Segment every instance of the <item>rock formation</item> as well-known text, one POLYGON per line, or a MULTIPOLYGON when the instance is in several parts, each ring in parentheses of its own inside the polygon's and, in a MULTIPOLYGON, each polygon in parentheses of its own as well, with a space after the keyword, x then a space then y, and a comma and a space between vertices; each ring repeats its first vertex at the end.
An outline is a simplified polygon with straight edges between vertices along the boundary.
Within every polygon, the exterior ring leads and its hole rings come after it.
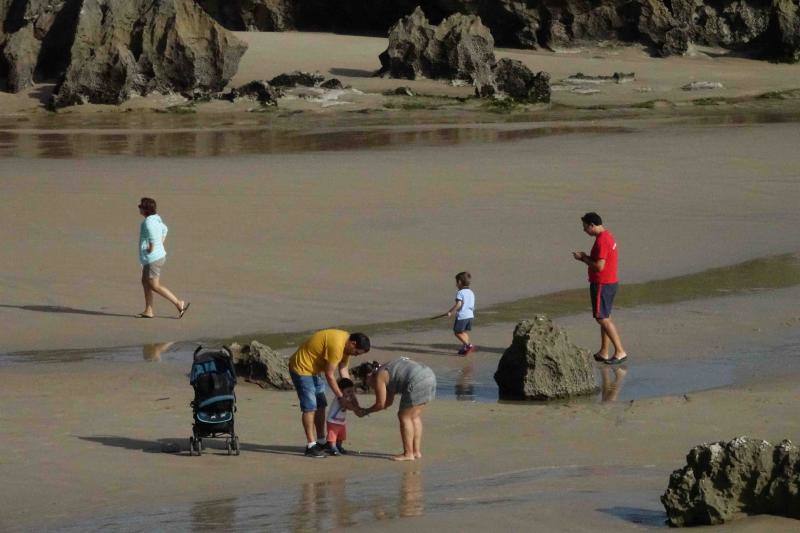
POLYGON ((325 79, 323 75, 318 72, 311 73, 302 71, 296 71, 289 73, 284 73, 277 76, 270 80, 270 85, 283 88, 292 88, 297 86, 312 87, 316 87, 323 83, 325 79))
POLYGON ((461 80, 472 83, 478 88, 493 84, 491 68, 496 64, 494 53, 494 38, 478 17, 456 14, 449 17, 437 26, 432 26, 421 9, 417 8, 412 14, 398 21, 390 30, 388 48, 379 56, 382 66, 378 74, 398 78, 414 79, 421 77, 436 79, 461 80))
POLYGON ((551 400, 594 393, 597 389, 594 372, 588 352, 570 342, 565 332, 553 324, 552 320, 545 315, 538 315, 532 320, 523 320, 515 326, 512 343, 504 352, 499 362, 494 378, 499 387, 501 399, 551 400))
POLYGON ((232 102, 244 98, 248 98, 256 100, 263 106, 273 106, 277 105, 278 98, 282 96, 281 91, 271 86, 267 81, 255 80, 222 94, 217 97, 220 99, 227 100, 232 102))
POLYGON ((479 16, 492 33, 499 45, 525 48, 556 47, 600 40, 643 43, 659 55, 683 54, 691 44, 718 46, 732 50, 756 53, 763 57, 785 61, 797 61, 800 57, 800 17, 797 0, 594 0, 590 2, 583 0, 496 0, 491 2, 474 0, 302 0, 200 0, 205 8, 231 29, 318 30, 384 35, 399 19, 411 14, 419 5, 435 24, 456 13, 479 16), (258 18, 269 22, 246 22, 258 18))
POLYGON ((216 23, 192 0, 12 0, 0 0, 0 79, 7 90, 19 91, 38 81, 57 81, 54 106, 58 107, 86 102, 118 104, 135 94, 143 95, 153 91, 167 92, 220 91, 235 73, 246 45, 216 23))
POLYGON ((694 447, 687 456, 687 465, 671 474, 668 488, 661 500, 667 512, 669 525, 676 526, 714 525, 731 520, 740 514, 771 514, 800 519, 800 450, 786 439, 774 447, 766 441, 744 437, 739 437, 729 442, 718 442, 694 447))
POLYGON ((549 73, 543 72, 534 73, 520 61, 504 58, 499 61, 493 70, 495 88, 499 94, 503 94, 516 101, 523 102, 550 102, 551 93, 549 73))
POLYGON ((235 368, 238 375, 251 382, 256 383, 265 388, 270 387, 282 390, 293 390, 294 388, 289 372, 288 361, 269 347, 253 340, 249 345, 242 346, 236 343, 225 347, 232 353, 235 368))
POLYGON ((294 8, 292 0, 197 0, 198 4, 216 20, 226 28, 235 31, 284 31, 294 29, 294 8))

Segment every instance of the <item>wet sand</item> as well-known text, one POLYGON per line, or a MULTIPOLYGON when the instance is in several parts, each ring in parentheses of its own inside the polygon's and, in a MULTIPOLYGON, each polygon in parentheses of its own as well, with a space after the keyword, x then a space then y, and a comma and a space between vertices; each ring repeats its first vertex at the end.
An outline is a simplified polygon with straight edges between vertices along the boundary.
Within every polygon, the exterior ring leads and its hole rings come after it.
MULTIPOLYGON (((153 354, 146 350, 140 360, 89 360, 75 363, 5 364, 0 399, 4 430, 1 496, 8 506, 1 523, 8 530, 55 528, 78 531, 113 529, 243 530, 267 527, 280 532, 343 527, 436 527, 500 522, 516 528, 534 519, 541 528, 567 530, 630 529, 661 526, 665 517, 658 501, 672 470, 682 465, 683 456, 694 444, 746 434, 773 440, 800 439, 800 429, 795 408, 800 392, 795 378, 753 373, 735 385, 711 391, 695 380, 696 391, 650 398, 601 402, 601 397, 542 405, 436 400, 426 411, 425 457, 421 463, 400 465, 387 460, 399 444, 393 410, 350 422, 352 456, 312 461, 301 456, 299 423, 294 393, 268 392, 246 382, 238 387, 240 412, 236 416, 243 449, 241 457, 229 457, 213 443, 204 457, 189 457, 186 451, 190 422, 187 354, 178 346, 160 354, 160 362, 143 360, 153 354), (163 444, 178 443, 180 454, 161 453, 163 444)), ((788 311, 800 288, 620 311, 618 320, 630 344, 629 383, 634 383, 638 369, 653 363, 684 363, 686 372, 697 372, 698 364, 722 354, 737 354, 739 367, 745 369, 748 357, 760 357, 767 367, 781 343, 797 343, 794 310, 788 311)), ((469 358, 447 356, 448 332, 376 338, 373 356, 381 361, 404 353, 434 366, 441 375, 462 365, 496 361, 509 339, 513 324, 501 324, 474 332, 483 349, 469 358)), ((573 316, 560 322, 577 342, 591 346, 595 335, 588 316, 573 316)), ((732 524, 736 530, 793 530, 796 521, 765 517, 732 524)), ((682 373, 673 373, 672 383, 683 383, 682 373)))
POLYGON ((667 277, 795 249, 794 220, 797 198, 796 175, 800 167, 794 124, 646 128, 624 133, 579 133, 499 143, 469 143, 448 147, 207 158, 99 158, 64 160, 2 158, 1 193, 14 208, 0 212, 0 237, 7 247, 0 260, 0 318, 7 327, 0 351, 110 346, 308 329, 336 324, 358 324, 420 317, 441 312, 453 296, 452 275, 463 268, 472 271, 480 306, 584 285, 584 271, 569 255, 572 249, 590 249, 591 242, 580 230, 578 216, 593 208, 604 215, 622 247, 622 281, 631 282, 667 277), (140 219, 135 206, 142 194, 157 198, 170 232, 163 283, 194 304, 184 321, 171 320, 174 310, 158 300, 156 321, 131 318, 143 308, 135 246, 140 219))

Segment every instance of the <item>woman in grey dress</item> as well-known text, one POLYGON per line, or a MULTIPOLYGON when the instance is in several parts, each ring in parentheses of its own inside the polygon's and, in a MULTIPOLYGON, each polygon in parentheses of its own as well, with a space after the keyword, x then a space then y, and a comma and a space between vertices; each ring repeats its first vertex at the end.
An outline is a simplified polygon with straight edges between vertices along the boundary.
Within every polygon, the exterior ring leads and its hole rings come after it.
POLYGON ((385 409, 392 405, 396 395, 400 395, 398 416, 400 432, 403 445, 403 453, 392 458, 398 461, 407 461, 422 458, 421 443, 423 428, 421 416, 425 405, 435 398, 436 380, 434 372, 428 367, 405 357, 401 357, 383 365, 376 363, 364 363, 354 369, 353 375, 362 378, 365 384, 375 391, 375 403, 368 408, 356 410, 356 415, 362 416, 385 409))

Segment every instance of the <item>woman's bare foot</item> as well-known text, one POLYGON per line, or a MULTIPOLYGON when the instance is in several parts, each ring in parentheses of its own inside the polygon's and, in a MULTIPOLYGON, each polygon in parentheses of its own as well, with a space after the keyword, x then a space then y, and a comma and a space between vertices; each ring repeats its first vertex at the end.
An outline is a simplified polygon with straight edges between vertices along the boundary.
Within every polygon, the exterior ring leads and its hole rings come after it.
POLYGON ((421 452, 416 452, 414 455, 415 459, 421 459, 422 457, 422 456, 421 452))
POLYGON ((415 460, 415 456, 413 455, 400 454, 392 457, 392 460, 397 461, 411 461, 415 460))

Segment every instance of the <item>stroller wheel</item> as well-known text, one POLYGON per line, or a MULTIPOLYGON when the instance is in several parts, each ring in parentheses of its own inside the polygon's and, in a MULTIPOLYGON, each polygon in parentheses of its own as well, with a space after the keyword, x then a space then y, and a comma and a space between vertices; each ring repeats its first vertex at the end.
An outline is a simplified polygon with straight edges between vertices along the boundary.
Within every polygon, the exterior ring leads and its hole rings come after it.
POLYGON ((199 457, 202 453, 203 448, 204 450, 203 442, 201 438, 197 438, 196 441, 196 448, 197 454, 199 457))
POLYGON ((194 436, 190 436, 189 438, 190 450, 190 456, 193 456, 195 452, 195 440, 194 436))
POLYGON ((229 437, 229 439, 226 439, 226 448, 228 456, 233 454, 233 450, 232 441, 229 437))
POLYGON ((240 454, 239 436, 234 436, 233 439, 233 446, 234 454, 237 456, 241 455, 240 454))

